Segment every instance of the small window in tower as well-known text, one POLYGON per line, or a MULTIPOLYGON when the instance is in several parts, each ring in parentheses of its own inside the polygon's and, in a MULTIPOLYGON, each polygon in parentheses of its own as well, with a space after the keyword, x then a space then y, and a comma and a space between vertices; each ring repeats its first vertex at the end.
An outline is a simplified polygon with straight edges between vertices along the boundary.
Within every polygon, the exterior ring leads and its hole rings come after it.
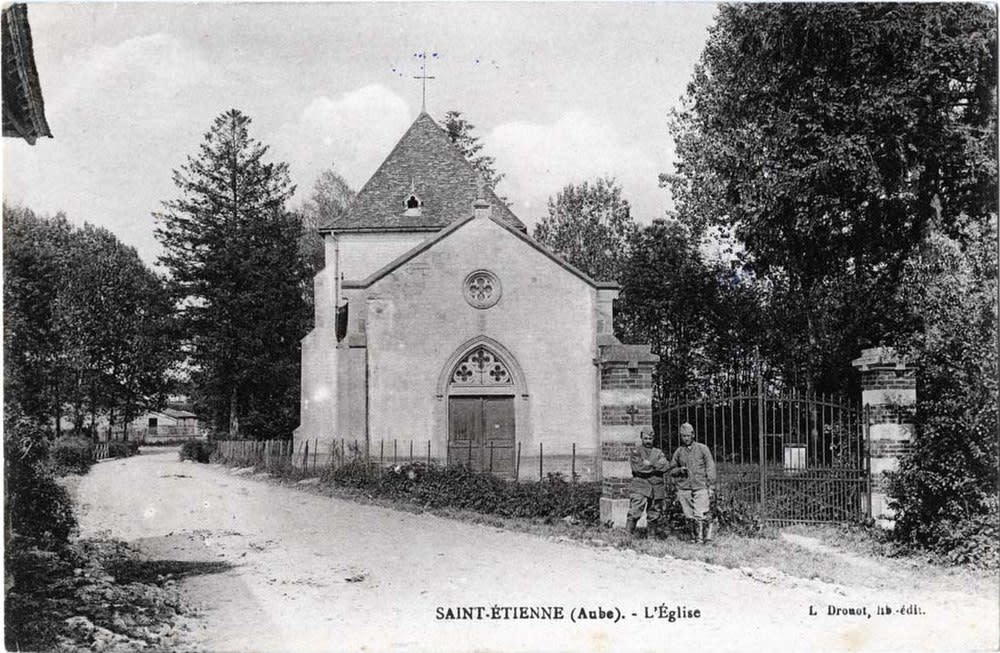
POLYGON ((411 216, 417 216, 421 215, 421 207, 422 203, 419 197, 412 193, 411 193, 405 203, 406 209, 404 215, 411 216))

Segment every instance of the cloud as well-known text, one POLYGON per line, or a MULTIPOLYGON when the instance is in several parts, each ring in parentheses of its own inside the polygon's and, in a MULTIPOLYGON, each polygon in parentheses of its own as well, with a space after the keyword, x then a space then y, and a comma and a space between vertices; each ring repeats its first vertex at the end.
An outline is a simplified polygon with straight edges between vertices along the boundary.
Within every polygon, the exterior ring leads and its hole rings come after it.
POLYGON ((582 111, 574 110, 565 113, 550 125, 519 121, 498 125, 483 139, 487 150, 496 157, 497 169, 507 174, 497 191, 515 203, 513 209, 526 222, 533 224, 547 213, 547 200, 569 183, 578 183, 606 175, 615 176, 622 185, 624 196, 632 203, 634 217, 647 221, 663 213, 664 194, 658 187, 659 163, 643 146, 627 143, 611 123, 604 123, 582 111))
POLYGON ((63 133, 94 127, 114 129, 115 125, 155 129, 162 128, 174 120, 178 110, 205 95, 201 90, 221 83, 220 72, 199 51, 173 36, 157 33, 128 39, 114 46, 95 46, 69 64, 69 74, 57 84, 52 84, 52 99, 47 104, 56 131, 61 120, 69 122, 63 133))
POLYGON ((145 260, 152 261, 160 249, 153 237, 153 224, 150 212, 159 209, 159 202, 174 193, 169 170, 183 161, 187 144, 178 133, 189 125, 178 124, 178 118, 205 103, 203 97, 220 83, 222 75, 211 66, 201 52, 175 37, 160 33, 131 38, 112 46, 94 46, 59 63, 60 76, 43 78, 46 115, 54 136, 29 149, 18 143, 5 143, 4 189, 12 198, 44 214, 64 210, 76 223, 86 221, 108 228, 129 244, 137 247, 145 260))
POLYGON ((323 96, 311 100, 299 114, 295 121, 286 123, 279 128, 272 144, 275 157, 289 162, 294 180, 299 186, 298 197, 303 198, 308 196, 318 174, 332 164, 355 190, 359 189, 375 171, 413 120, 409 107, 403 99, 382 85, 370 85, 345 93, 334 99, 323 96))

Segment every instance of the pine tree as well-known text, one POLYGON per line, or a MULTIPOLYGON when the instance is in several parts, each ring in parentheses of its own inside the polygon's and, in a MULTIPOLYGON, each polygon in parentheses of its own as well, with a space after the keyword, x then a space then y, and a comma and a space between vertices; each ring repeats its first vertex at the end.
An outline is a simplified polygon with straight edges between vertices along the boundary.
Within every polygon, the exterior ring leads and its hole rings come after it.
POLYGON ((198 157, 190 157, 173 175, 180 197, 164 203, 165 211, 158 214, 157 236, 166 251, 159 261, 170 271, 173 295, 178 307, 180 326, 191 368, 196 405, 210 415, 216 431, 235 437, 245 433, 257 438, 286 436, 297 423, 299 358, 299 341, 304 334, 309 314, 303 297, 308 285, 307 267, 299 250, 299 220, 285 211, 285 204, 294 191, 286 164, 264 162, 268 148, 249 136, 250 118, 233 109, 218 116, 204 138, 198 157))
POLYGON ((443 123, 449 138, 459 149, 472 166, 482 177, 484 182, 491 190, 495 190, 497 184, 503 179, 505 175, 496 171, 495 166, 495 158, 481 153, 483 146, 478 137, 472 133, 476 126, 461 116, 461 111, 451 110, 446 113, 443 123))

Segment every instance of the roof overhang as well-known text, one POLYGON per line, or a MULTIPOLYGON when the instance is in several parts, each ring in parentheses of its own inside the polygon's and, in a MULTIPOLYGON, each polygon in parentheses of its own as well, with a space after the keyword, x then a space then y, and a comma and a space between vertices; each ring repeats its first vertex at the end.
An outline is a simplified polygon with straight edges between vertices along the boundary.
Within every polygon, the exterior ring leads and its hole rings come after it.
MULTIPOLYGON (((398 257, 363 280, 344 280, 341 286, 345 289, 363 289, 369 287, 420 254, 429 249, 477 217, 473 213, 453 222, 433 237, 421 243, 398 257)), ((612 281, 596 281, 516 227, 490 214, 488 219, 550 259, 564 269, 596 289, 620 290, 620 284, 612 281)))
POLYGON ((44 114, 44 104, 33 52, 32 38, 27 16, 27 7, 23 4, 13 4, 3 10, 0 24, 2 49, 2 136, 21 138, 34 145, 38 137, 53 137, 44 114))

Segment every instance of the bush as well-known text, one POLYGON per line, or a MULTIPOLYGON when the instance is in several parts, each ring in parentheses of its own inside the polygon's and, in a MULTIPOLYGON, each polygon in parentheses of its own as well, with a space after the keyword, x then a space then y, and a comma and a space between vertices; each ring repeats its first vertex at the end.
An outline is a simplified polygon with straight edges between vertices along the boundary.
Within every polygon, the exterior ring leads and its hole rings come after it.
POLYGON ((905 295, 914 313, 922 317, 923 329, 903 341, 903 352, 918 367, 918 425, 911 452, 901 460, 898 471, 890 475, 889 491, 896 514, 892 538, 905 549, 926 549, 955 564, 997 565, 997 489, 1000 449, 996 435, 998 429, 996 323, 994 304, 998 285, 994 229, 970 227, 963 236, 965 244, 934 234, 909 265, 905 295))
POLYGON ((184 442, 181 447, 179 454, 181 461, 190 460, 201 463, 208 463, 216 447, 215 443, 204 440, 191 439, 184 442))
POLYGON ((139 445, 137 442, 131 441, 110 441, 108 444, 109 452, 109 456, 115 458, 128 457, 136 455, 138 453, 139 445))
POLYGON ((349 487, 364 488, 376 496, 412 501, 429 508, 451 507, 500 516, 538 518, 548 521, 570 517, 583 523, 596 524, 599 518, 599 499, 601 491, 599 483, 570 483, 557 474, 541 482, 520 483, 503 479, 489 473, 472 471, 461 467, 439 467, 422 463, 410 463, 387 467, 379 473, 358 459, 328 473, 326 478, 337 484, 349 487))
POLYGON ((6 491, 6 508, 11 530, 20 537, 65 543, 77 524, 73 513, 71 501, 65 489, 56 482, 48 459, 47 434, 39 427, 26 420, 10 416, 5 421, 4 444, 6 491))
POLYGON ((56 440, 53 444, 50 451, 51 457, 58 473, 62 474, 71 473, 83 474, 88 471, 94 462, 94 446, 92 442, 84 438, 74 437, 64 437, 56 440))

